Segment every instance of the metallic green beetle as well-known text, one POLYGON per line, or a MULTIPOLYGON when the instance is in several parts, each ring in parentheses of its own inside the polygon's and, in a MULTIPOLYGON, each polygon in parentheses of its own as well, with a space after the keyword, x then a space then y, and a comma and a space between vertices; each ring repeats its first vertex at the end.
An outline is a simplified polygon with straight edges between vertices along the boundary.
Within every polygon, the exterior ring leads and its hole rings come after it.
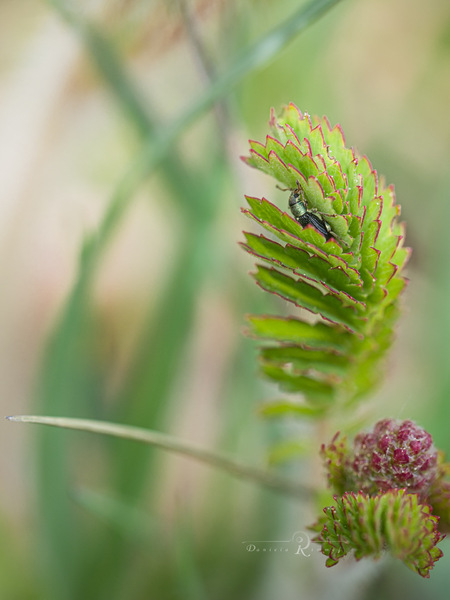
MULTIPOLYGON (((327 241, 333 236, 329 224, 316 212, 309 210, 307 206, 307 202, 302 189, 298 180, 297 181, 297 188, 291 191, 288 202, 290 210, 296 221, 303 227, 305 227, 310 224, 320 233, 324 236, 327 241)), ((291 188, 285 188, 285 190, 291 188)))

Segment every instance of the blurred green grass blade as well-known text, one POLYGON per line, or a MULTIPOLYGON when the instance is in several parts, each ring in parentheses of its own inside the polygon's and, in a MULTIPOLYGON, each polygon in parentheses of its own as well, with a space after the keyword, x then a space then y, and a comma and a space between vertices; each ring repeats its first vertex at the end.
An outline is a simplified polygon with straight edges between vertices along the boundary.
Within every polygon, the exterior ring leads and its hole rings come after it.
POLYGON ((167 451, 189 457, 239 478, 267 487, 279 492, 303 498, 313 492, 305 486, 297 484, 275 474, 239 462, 215 452, 197 447, 172 436, 159 432, 131 426, 85 419, 28 415, 7 416, 8 421, 39 424, 60 428, 94 433, 111 436, 154 446, 167 451))
MULTIPOLYGON (((41 562, 40 567, 48 568, 51 578, 52 592, 57 599, 71 598, 72 590, 76 588, 79 577, 80 553, 82 547, 80 530, 73 527, 71 517, 73 504, 68 491, 71 485, 72 475, 68 467, 69 461, 67 440, 56 431, 50 431, 43 435, 37 435, 37 479, 39 520, 38 524, 41 536, 39 558, 41 562)), ((83 361, 84 353, 82 349, 84 336, 81 332, 86 331, 89 318, 89 312, 86 302, 86 286, 90 269, 83 269, 85 276, 77 282, 59 328, 50 341, 43 366, 39 392, 39 404, 49 411, 68 415, 87 410, 86 390, 82 380, 89 365, 83 361)))
POLYGON ((93 514, 95 517, 111 526, 115 530, 125 537, 129 537, 135 540, 141 540, 148 543, 150 539, 158 529, 158 523, 150 518, 148 514, 137 508, 126 503, 110 494, 83 487, 74 491, 74 499, 86 510, 93 514))
MULTIPOLYGON (((121 422, 155 428, 160 427, 164 420, 163 416, 168 407, 171 390, 181 366, 181 362, 192 327, 198 291, 206 275, 201 260, 205 247, 202 232, 195 229, 183 237, 178 260, 169 282, 154 313, 148 317, 131 372, 124 382, 118 401, 118 418, 121 422)), ((136 445, 120 444, 115 447, 114 461, 115 465, 115 484, 120 493, 129 499, 137 498, 143 489, 150 474, 149 463, 151 456, 148 450, 136 445)))
POLYGON ((204 578, 200 570, 196 553, 196 540, 195 531, 193 531, 193 516, 183 512, 181 516, 177 520, 177 539, 175 557, 175 578, 174 587, 178 589, 179 596, 186 600, 208 600, 209 596, 205 588, 204 578))

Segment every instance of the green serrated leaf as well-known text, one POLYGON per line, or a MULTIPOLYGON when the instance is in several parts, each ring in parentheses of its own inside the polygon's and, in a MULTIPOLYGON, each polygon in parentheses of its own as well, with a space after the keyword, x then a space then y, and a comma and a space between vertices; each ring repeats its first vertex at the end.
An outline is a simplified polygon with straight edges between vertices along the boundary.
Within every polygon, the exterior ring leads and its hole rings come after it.
POLYGON ((265 417, 277 418, 294 415, 309 418, 317 418, 324 415, 327 410, 326 406, 303 404, 287 400, 276 400, 271 402, 267 402, 261 407, 260 412, 265 417))
POLYGON ((343 326, 353 331, 357 331, 360 326, 359 317, 353 306, 346 306, 340 298, 331 294, 325 294, 315 287, 301 280, 295 280, 273 268, 267 268, 259 265, 257 272, 253 275, 258 284, 264 289, 282 297, 298 306, 306 309, 313 313, 318 314, 325 319, 343 326))
POLYGON ((341 375, 345 374, 347 368, 350 360, 349 356, 323 350, 317 350, 310 348, 304 348, 300 346, 284 345, 282 346, 266 347, 261 350, 261 358, 266 365, 270 363, 276 366, 291 365, 294 371, 313 369, 324 373, 341 375))
POLYGON ((282 389, 288 392, 302 392, 308 400, 317 400, 323 405, 324 402, 331 403, 335 393, 335 389, 332 383, 319 379, 313 376, 289 374, 283 368, 270 364, 263 364, 261 370, 266 377, 279 383, 282 389))
MULTIPOLYGON (((293 271, 299 268, 303 262, 306 262, 309 256, 307 252, 298 248, 296 249, 297 253, 286 253, 285 247, 262 236, 257 236, 253 234, 243 232, 247 240, 247 244, 240 244, 246 251, 272 264, 281 266, 285 268, 293 271)), ((311 277, 315 275, 310 272, 311 277)))
POLYGON ((323 323, 318 323, 312 324, 292 317, 288 318, 281 317, 252 315, 248 317, 250 328, 249 332, 256 337, 266 339, 278 340, 282 342, 294 343, 315 348, 327 348, 331 350, 344 351, 349 349, 352 340, 350 335, 346 330, 323 323))
POLYGON ((377 180, 376 173, 372 169, 372 167, 367 157, 363 156, 363 157, 359 159, 356 168, 356 174, 361 175, 363 186, 362 203, 366 206, 370 204, 374 198, 376 194, 377 188, 377 180))
POLYGON ((272 340, 271 349, 261 349, 264 370, 285 389, 301 391, 307 395, 309 380, 330 386, 335 391, 326 390, 330 398, 343 398, 348 407, 381 380, 380 362, 392 341, 392 328, 399 313, 397 302, 406 282, 401 272, 409 256, 409 249, 402 247, 406 228, 398 219, 401 208, 396 204, 393 187, 384 185, 366 157, 360 157, 347 146, 340 126, 331 127, 326 118, 311 117, 290 103, 277 118, 272 111, 270 123, 272 135, 267 137, 264 144, 251 143, 251 156, 246 162, 270 173, 290 190, 301 189, 295 204, 296 220, 286 212, 289 208, 287 195, 282 210, 265 199, 247 198, 250 208, 243 212, 279 241, 248 233, 243 248, 269 265, 259 266, 254 276, 259 286, 299 307, 323 318, 327 330, 314 330, 294 319, 255 321, 252 334, 272 340), (344 350, 339 361, 333 361, 330 349, 339 347, 341 337, 344 350), (329 233, 316 230, 317 217, 325 221, 329 233), (317 340, 307 337, 314 331, 326 334, 324 339, 317 340), (296 351, 285 349, 286 344, 297 345, 296 351), (290 335, 286 328, 292 325, 295 331, 290 335), (299 330, 306 326, 303 336, 299 330), (300 378, 308 377, 308 384, 300 378))
POLYGON ((259 199, 250 197, 246 197, 247 201, 250 205, 251 211, 243 209, 243 213, 251 217, 264 226, 266 223, 271 231, 275 231, 279 230, 288 234, 292 240, 297 239, 302 235, 302 228, 294 219, 270 202, 265 199, 259 199))
POLYGON ((343 297, 343 301, 348 304, 355 304, 363 299, 362 286, 359 281, 354 282, 358 275, 357 271, 348 268, 345 262, 332 255, 326 255, 323 251, 319 254, 312 255, 306 250, 307 246, 303 249, 290 245, 283 246, 261 235, 257 236, 253 234, 244 232, 248 244, 240 244, 248 252, 261 259, 275 266, 279 266, 291 270, 295 274, 305 278, 311 279, 327 287, 336 295, 343 294, 349 297, 343 297))
MULTIPOLYGON (((287 142, 283 155, 286 158, 287 164, 291 166, 301 173, 307 178, 311 176, 317 176, 319 173, 319 168, 310 155, 302 153, 299 147, 295 145, 291 140, 287 142)), ((291 188, 296 188, 296 181, 291 180, 289 184, 291 188)))

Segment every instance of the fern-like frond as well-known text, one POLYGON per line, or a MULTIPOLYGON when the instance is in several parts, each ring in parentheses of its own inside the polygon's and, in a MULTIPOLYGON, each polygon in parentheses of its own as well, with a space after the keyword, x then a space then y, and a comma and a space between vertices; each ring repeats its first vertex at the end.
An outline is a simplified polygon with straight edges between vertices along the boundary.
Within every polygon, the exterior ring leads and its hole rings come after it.
POLYGON ((270 123, 272 134, 266 137, 265 143, 250 141, 250 155, 242 160, 270 175, 294 194, 292 202, 299 202, 301 216, 288 213, 288 195, 282 209, 265 198, 246 197, 249 206, 242 212, 265 229, 266 234, 245 233, 244 249, 262 262, 253 276, 260 287, 315 315, 313 319, 298 311, 291 317, 250 317, 250 334, 271 343, 261 350, 262 369, 266 376, 279 383, 284 390, 298 392, 319 408, 337 402, 349 403, 373 388, 379 379, 379 363, 391 343, 393 326, 398 315, 398 298, 406 283, 401 273, 409 255, 409 249, 404 247, 404 224, 398 221, 400 209, 396 203, 393 187, 382 184, 367 158, 357 156, 353 149, 347 148, 340 126, 331 127, 327 119, 312 118, 290 103, 278 119, 272 111, 270 123))

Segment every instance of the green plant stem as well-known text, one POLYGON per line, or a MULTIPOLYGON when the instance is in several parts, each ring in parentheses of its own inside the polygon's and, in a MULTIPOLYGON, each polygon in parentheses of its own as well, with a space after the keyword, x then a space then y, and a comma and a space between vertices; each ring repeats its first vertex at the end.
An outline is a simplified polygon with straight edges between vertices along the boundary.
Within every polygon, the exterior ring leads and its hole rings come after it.
POLYGON ((295 484, 286 479, 257 468, 239 462, 215 452, 199 448, 169 435, 158 432, 136 427, 84 419, 26 415, 6 416, 9 421, 40 424, 61 428, 76 430, 107 435, 148 444, 181 455, 186 456, 240 478, 260 484, 279 492, 303 498, 311 495, 313 491, 302 485, 295 484))

